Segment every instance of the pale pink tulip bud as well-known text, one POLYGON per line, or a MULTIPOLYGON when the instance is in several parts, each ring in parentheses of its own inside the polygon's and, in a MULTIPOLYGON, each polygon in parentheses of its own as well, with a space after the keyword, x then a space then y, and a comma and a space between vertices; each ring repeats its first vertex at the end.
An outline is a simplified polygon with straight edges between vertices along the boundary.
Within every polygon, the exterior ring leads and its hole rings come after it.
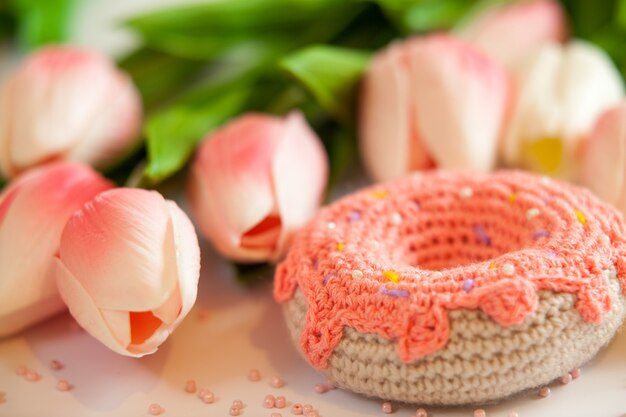
POLYGON ((64 305, 59 296, 55 279, 55 265, 54 256, 58 252, 60 236, 68 218, 86 202, 112 185, 88 166, 65 163, 55 163, 32 170, 17 178, 8 186, 0 196, 0 337, 19 331, 62 310, 64 305))
POLYGON ((205 138, 193 163, 189 187, 189 195, 194 215, 203 233, 224 256, 243 262, 277 260, 285 252, 294 232, 308 221, 319 207, 327 181, 328 161, 321 142, 300 114, 294 112, 283 118, 257 114, 243 115, 205 138))
POLYGON ((129 77, 117 69, 108 58, 96 52, 67 46, 51 46, 40 50, 29 56, 25 61, 6 81, 0 102, 0 173, 5 176, 12 176, 35 165, 54 160, 67 160, 85 162, 100 168, 111 164, 128 152, 136 143, 141 123, 141 104, 139 96, 129 77))
POLYGON ((624 94, 624 85, 619 73, 606 54, 596 46, 579 40, 565 45, 552 44, 545 46, 532 56, 520 74, 519 83, 519 92, 513 107, 510 121, 502 143, 503 156, 507 164, 574 181, 578 180, 580 168, 576 162, 581 140, 588 135, 597 117, 605 110, 619 103, 624 94))
POLYGON ((157 192, 138 189, 118 188, 100 194, 86 204, 70 218, 62 234, 57 264, 57 281, 60 293, 76 321, 94 337, 115 352, 129 356, 142 356, 156 351, 187 314, 195 302, 200 265, 200 253, 197 239, 193 226, 187 217, 174 202, 165 199, 157 192))
POLYGON ((602 199, 618 208, 626 215, 626 102, 622 103, 604 112, 598 119, 590 134, 583 144, 581 154, 582 165, 581 174, 581 182, 602 199))
POLYGON ((481 13, 466 26, 461 33, 464 38, 484 51, 491 57, 497 60, 509 70, 515 73, 529 56, 546 44, 566 41, 568 31, 566 17, 558 1, 554 0, 522 0, 511 3, 488 8, 481 13))
POLYGON ((399 177, 411 171, 433 167, 490 170, 494 166, 499 135, 504 122, 509 94, 509 81, 503 68, 485 55, 462 41, 446 35, 431 35, 394 43, 374 57, 364 78, 360 107, 360 148, 366 168, 374 179, 385 180, 399 177))

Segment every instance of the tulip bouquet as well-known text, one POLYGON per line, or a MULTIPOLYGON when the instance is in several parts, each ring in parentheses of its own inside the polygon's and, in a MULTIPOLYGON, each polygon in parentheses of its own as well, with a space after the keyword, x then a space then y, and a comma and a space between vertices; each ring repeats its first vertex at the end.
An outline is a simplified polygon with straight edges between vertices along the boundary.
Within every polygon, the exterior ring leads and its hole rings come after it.
POLYGON ((13 334, 67 307, 81 326, 115 352, 135 357, 154 352, 185 317, 195 303, 200 265, 199 245, 192 223, 178 205, 151 190, 167 179, 185 189, 197 227, 223 257, 241 263, 274 263, 284 255, 296 230, 305 225, 323 201, 327 184, 335 184, 362 166, 372 180, 388 180, 423 169, 469 169, 487 171, 502 167, 529 169, 587 185, 603 198, 626 211, 626 113, 624 87, 626 25, 624 1, 589 2, 582 0, 461 1, 457 0, 226 0, 201 2, 135 17, 123 23, 141 37, 141 45, 117 64, 99 52, 62 44, 73 0, 13 0, 0 4, 0 39, 17 39, 15 46, 29 52, 3 81, 0 93, 0 173, 8 183, 0 196, 0 337, 13 334))

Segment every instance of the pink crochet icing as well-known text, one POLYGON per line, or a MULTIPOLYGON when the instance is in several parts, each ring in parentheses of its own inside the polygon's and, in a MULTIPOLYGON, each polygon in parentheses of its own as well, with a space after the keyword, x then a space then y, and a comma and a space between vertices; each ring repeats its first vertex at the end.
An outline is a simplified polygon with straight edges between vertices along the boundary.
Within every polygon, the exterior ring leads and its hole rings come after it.
POLYGON ((277 269, 274 293, 277 302, 286 302, 294 296, 296 288, 301 288, 309 308, 300 342, 303 351, 314 367, 323 368, 342 336, 343 328, 348 325, 360 332, 374 333, 397 342, 397 351, 402 361, 411 362, 445 347, 449 335, 448 311, 455 309, 480 309, 502 326, 521 324, 536 309, 539 290, 576 294, 576 307, 584 321, 599 323, 611 307, 606 271, 615 267, 624 293, 626 288, 626 237, 624 220, 617 210, 599 201, 587 191, 570 185, 525 173, 510 171, 486 174, 435 171, 415 175, 399 181, 362 190, 327 207, 297 236, 286 259, 277 269))

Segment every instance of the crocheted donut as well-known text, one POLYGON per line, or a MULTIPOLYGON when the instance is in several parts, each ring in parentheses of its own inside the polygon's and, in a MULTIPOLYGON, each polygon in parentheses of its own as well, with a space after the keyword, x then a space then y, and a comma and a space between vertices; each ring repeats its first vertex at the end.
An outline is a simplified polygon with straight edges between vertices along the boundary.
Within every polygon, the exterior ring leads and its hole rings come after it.
POLYGON ((626 313, 626 228, 621 214, 582 188, 521 172, 507 171, 490 174, 433 171, 359 191, 323 209, 310 224, 298 233, 285 260, 276 269, 274 298, 283 305, 290 334, 308 362, 341 387, 370 396, 399 401, 432 405, 457 405, 492 401, 550 382, 588 361, 614 336, 626 313))

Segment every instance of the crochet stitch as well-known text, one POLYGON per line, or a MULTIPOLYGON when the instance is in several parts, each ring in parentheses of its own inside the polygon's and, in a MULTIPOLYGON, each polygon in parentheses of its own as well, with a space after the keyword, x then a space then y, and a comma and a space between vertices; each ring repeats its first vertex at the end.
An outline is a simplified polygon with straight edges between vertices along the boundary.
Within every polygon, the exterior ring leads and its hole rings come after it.
MULTIPOLYGON (((615 269, 622 295, 626 293, 626 230, 623 218, 617 210, 599 201, 587 191, 567 184, 521 172, 507 171, 491 174, 436 172, 414 174, 406 179, 362 190, 322 210, 312 222, 298 234, 286 259, 277 269, 274 294, 277 301, 284 303, 291 301, 297 290, 302 293, 308 309, 298 338, 302 352, 314 367, 324 369, 345 335, 344 328, 363 334, 371 334, 394 343, 397 356, 402 363, 412 363, 443 350, 451 336, 450 314, 457 310, 480 310, 501 329, 526 323, 538 309, 540 291, 575 295, 575 309, 583 322, 600 325, 613 309, 607 272, 615 269)), ((593 353, 613 335, 616 324, 608 336, 600 340, 593 353)), ((624 311, 613 322, 620 323, 624 311)))

